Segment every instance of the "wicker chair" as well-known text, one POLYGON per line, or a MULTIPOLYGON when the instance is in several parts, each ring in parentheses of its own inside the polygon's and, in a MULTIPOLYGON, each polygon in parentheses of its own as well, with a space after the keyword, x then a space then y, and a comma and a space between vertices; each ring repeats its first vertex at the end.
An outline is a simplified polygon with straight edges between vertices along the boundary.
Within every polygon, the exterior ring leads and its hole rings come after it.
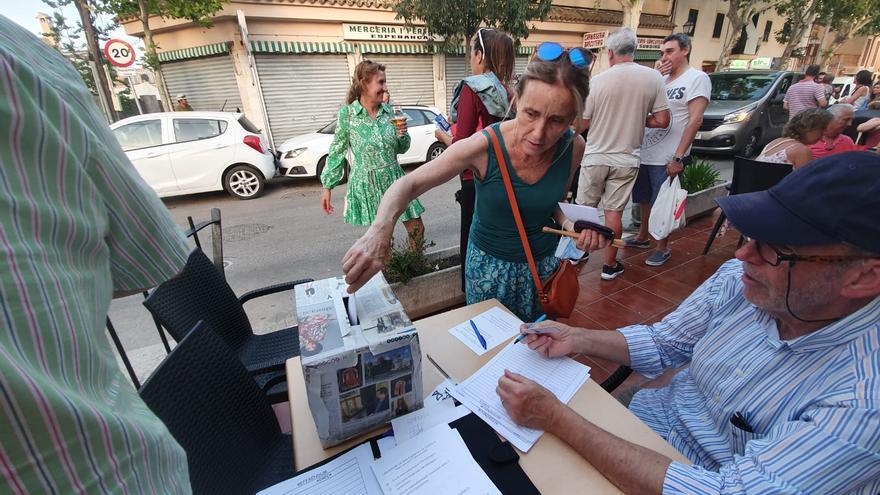
POLYGON ((250 494, 294 476, 294 461, 291 436, 282 433, 269 403, 250 375, 227 345, 204 322, 199 322, 179 343, 141 387, 140 395, 149 407, 165 424, 172 435, 186 452, 191 485, 194 494, 250 494))

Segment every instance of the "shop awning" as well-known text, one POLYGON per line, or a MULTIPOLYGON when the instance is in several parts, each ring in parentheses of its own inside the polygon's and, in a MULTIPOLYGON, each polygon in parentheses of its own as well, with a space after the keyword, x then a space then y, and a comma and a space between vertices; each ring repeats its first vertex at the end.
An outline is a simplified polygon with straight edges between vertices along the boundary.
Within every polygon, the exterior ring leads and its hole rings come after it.
POLYGON ((660 59, 662 55, 662 51, 652 50, 638 50, 635 52, 634 59, 636 61, 655 61, 660 59))
POLYGON ((230 42, 221 42, 212 44, 204 45, 183 49, 160 52, 156 53, 160 62, 168 62, 212 56, 230 52, 230 42))
POLYGON ((250 48, 255 53, 350 53, 354 52, 354 47, 351 43, 323 42, 302 42, 280 41, 250 41, 250 48))

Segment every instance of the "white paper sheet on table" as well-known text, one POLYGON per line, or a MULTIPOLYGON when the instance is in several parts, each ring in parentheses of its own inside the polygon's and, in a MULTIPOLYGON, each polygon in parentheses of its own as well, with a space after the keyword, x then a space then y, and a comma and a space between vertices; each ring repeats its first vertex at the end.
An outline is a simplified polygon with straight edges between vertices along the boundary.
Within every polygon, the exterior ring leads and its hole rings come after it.
POLYGON ((487 348, 483 349, 468 320, 450 329, 449 333, 456 337, 478 355, 482 355, 515 335, 519 334, 519 329, 523 322, 518 318, 497 307, 493 307, 488 310, 472 318, 486 342, 487 348))
POLYGON ((508 345, 479 370, 456 387, 452 392, 455 397, 522 452, 527 452, 544 432, 516 425, 502 405, 496 389, 500 378, 506 369, 527 377, 548 389, 563 403, 568 403, 576 392, 588 380, 590 368, 567 357, 549 359, 542 356, 522 343, 508 345))
POLYGON ((446 379, 433 389, 432 392, 427 395, 424 400, 424 408, 430 408, 442 405, 446 402, 453 403, 454 399, 450 391, 456 386, 450 379, 446 379))
POLYGON ((500 492, 473 458, 457 430, 451 429, 446 425, 439 425, 421 434, 418 441, 406 442, 384 454, 371 465, 385 495, 393 495, 428 494, 432 495, 453 494, 500 494, 500 492))
POLYGON ((330 462, 324 465, 260 491, 256 495, 329 495, 343 493, 350 495, 384 495, 371 467, 374 461, 372 449, 368 442, 353 449, 330 462))
POLYGON ((580 205, 563 202, 559 202, 558 204, 565 216, 573 222, 580 220, 584 220, 599 224, 603 223, 599 216, 598 211, 596 208, 584 205, 580 205))
POLYGON ((447 424, 460 418, 471 412, 464 406, 455 406, 452 400, 443 401, 434 407, 420 409, 399 417, 392 419, 391 423, 394 434, 395 441, 399 445, 418 436, 424 432, 440 424, 447 424))

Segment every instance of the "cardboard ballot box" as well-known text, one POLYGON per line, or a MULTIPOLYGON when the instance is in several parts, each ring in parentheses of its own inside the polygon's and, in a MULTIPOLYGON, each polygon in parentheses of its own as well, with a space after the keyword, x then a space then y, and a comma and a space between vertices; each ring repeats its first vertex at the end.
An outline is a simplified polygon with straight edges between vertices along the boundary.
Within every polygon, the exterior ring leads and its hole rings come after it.
POLYGON ((380 272, 353 295, 346 294, 347 285, 342 277, 325 279, 297 286, 295 291, 302 366, 309 406, 323 447, 328 448, 388 422, 392 418, 423 407, 423 396, 421 370, 421 354, 416 329, 380 272))

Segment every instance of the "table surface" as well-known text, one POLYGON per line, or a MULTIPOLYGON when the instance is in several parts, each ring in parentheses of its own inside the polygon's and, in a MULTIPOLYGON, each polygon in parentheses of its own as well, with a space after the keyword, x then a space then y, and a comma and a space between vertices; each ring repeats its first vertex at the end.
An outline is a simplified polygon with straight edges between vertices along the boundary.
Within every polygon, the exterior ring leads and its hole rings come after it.
MULTIPOLYGON (((564 493, 576 485, 583 493, 621 493, 618 489, 591 465, 560 439, 550 434, 544 434, 528 453, 520 453, 520 465, 538 489, 544 493, 564 493)), ((503 307, 495 299, 449 311, 414 323, 418 330, 422 353, 430 355, 454 381, 461 382, 475 372, 499 352, 503 345, 498 346, 482 356, 478 356, 450 333, 449 329, 494 306, 503 307)), ((593 381, 589 380, 573 397, 569 406, 594 424, 622 438, 662 454, 674 460, 690 463, 687 459, 593 381)), ((296 357, 286 361, 296 470, 304 468, 354 446, 382 431, 378 429, 328 449, 322 449, 307 402, 300 358, 296 357)), ((424 390, 426 395, 445 378, 427 359, 422 359, 424 390)))

